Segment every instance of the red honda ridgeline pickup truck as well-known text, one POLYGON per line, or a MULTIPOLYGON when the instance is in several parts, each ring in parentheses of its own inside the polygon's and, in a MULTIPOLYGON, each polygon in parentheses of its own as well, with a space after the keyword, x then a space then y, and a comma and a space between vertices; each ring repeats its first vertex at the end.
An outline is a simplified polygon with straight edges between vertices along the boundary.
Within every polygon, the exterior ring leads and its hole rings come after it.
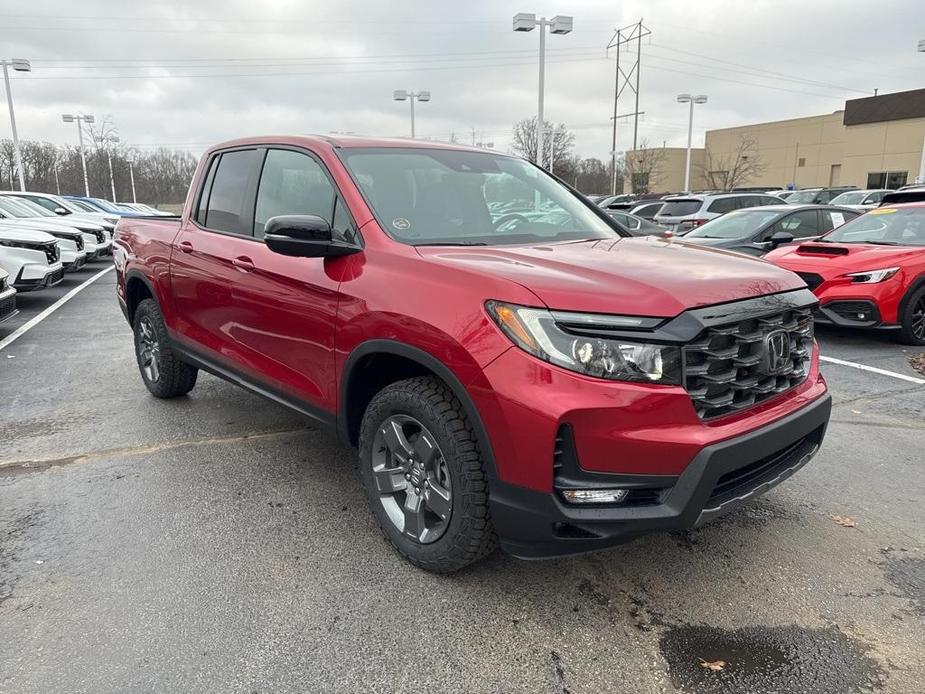
POLYGON ((123 218, 117 226, 115 246, 119 302, 133 330, 139 370, 149 392, 163 399, 188 393, 201 368, 328 424, 359 451, 361 476, 371 509, 389 542, 415 565, 438 572, 456 571, 500 546, 515 556, 535 558, 601 549, 651 531, 694 527, 784 480, 816 454, 826 430, 831 404, 819 369, 811 312, 817 301, 798 276, 760 260, 663 238, 631 238, 597 208, 560 181, 523 159, 459 146, 401 140, 289 136, 237 140, 210 148, 198 166, 181 218, 123 218))

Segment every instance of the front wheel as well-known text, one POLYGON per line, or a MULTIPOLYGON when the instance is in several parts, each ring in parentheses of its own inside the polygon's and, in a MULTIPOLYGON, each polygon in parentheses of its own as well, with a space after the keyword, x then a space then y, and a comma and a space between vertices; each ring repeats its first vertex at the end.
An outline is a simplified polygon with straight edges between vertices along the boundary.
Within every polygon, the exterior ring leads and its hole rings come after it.
POLYGON ((925 345, 925 286, 921 286, 911 294, 905 304, 905 308, 900 318, 901 329, 898 337, 902 343, 912 345, 925 345))
POLYGON ((430 571, 444 573, 456 571, 488 555, 497 545, 488 510, 488 484, 475 434, 460 402, 443 382, 433 377, 420 377, 394 383, 378 393, 368 406, 362 422, 360 438, 360 470, 372 511, 389 542, 413 564, 430 571))

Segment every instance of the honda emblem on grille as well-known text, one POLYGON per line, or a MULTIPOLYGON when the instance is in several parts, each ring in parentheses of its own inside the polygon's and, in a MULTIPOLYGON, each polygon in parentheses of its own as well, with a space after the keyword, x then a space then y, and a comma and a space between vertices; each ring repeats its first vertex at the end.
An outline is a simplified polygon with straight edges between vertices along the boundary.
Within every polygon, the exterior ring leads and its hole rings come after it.
POLYGON ((765 370, 769 375, 778 374, 785 370, 790 363, 791 359, 790 352, 790 338, 788 333, 782 329, 768 334, 765 340, 766 347, 765 370))

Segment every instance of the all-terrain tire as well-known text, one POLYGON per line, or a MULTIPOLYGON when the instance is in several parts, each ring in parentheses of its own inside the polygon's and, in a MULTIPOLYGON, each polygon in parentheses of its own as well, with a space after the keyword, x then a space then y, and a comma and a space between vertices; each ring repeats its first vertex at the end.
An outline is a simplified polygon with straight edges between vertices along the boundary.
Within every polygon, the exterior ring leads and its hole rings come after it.
POLYGON ((149 392, 157 398, 171 398, 187 394, 196 384, 198 369, 182 361, 171 347, 164 321, 157 303, 152 299, 144 299, 138 306, 134 316, 133 327, 136 358, 143 381, 149 392), (156 369, 151 370, 149 358, 155 349, 156 369), (153 340, 154 349, 150 349, 153 340))
POLYGON ((497 540, 490 518, 488 502, 488 480, 477 437, 462 405, 447 385, 437 378, 428 376, 412 378, 391 384, 375 395, 367 408, 362 421, 359 444, 361 474, 371 509, 386 537, 396 550, 416 566, 435 573, 455 572, 495 551, 497 540), (451 489, 451 514, 443 534, 435 541, 424 545, 406 534, 388 517, 375 482, 373 468, 373 446, 381 426, 393 416, 408 416, 421 423, 435 439, 450 477, 451 489))
POLYGON ((901 343, 911 345, 925 345, 925 284, 912 292, 904 303, 904 308, 899 318, 901 327, 897 338, 901 343))

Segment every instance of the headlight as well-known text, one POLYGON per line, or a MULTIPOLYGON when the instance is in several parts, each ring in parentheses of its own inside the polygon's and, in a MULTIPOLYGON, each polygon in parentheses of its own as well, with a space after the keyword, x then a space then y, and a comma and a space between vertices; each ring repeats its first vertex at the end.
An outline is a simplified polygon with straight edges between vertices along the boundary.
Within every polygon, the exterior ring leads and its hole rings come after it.
POLYGON ((612 380, 667 384, 681 384, 681 360, 679 347, 653 344, 620 338, 609 338, 583 335, 581 330, 571 332, 556 321, 598 330, 631 329, 646 324, 649 320, 642 318, 556 312, 555 316, 545 309, 530 308, 490 301, 485 305, 489 313, 501 329, 518 347, 543 360, 582 374, 612 380))
POLYGON ((852 278, 852 283, 877 283, 882 282, 892 277, 901 269, 895 266, 894 268, 881 269, 861 272, 849 273, 845 276, 852 278))

